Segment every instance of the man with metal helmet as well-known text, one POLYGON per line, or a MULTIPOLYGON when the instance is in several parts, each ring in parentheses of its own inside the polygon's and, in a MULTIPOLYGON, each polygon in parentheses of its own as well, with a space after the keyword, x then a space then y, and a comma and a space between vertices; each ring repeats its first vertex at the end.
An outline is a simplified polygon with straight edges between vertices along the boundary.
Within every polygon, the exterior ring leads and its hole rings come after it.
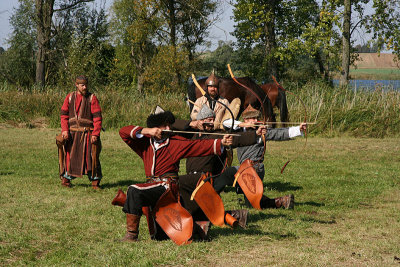
POLYGON ((197 99, 195 102, 193 109, 191 113, 191 119, 196 120, 199 112, 203 104, 207 104, 215 113, 215 118, 214 125, 215 129, 219 128, 223 116, 224 116, 226 108, 225 106, 217 102, 217 101, 221 102, 227 106, 229 105, 229 101, 219 95, 219 78, 215 75, 213 71, 206 81, 206 88, 210 98, 203 96, 197 99))

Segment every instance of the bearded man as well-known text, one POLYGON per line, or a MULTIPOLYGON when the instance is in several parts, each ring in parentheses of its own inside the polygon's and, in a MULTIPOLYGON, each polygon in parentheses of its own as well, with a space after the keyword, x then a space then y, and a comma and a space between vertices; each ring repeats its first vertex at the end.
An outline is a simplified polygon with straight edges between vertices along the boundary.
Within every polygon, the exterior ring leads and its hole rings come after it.
POLYGON ((197 120, 197 115, 204 104, 206 104, 215 114, 214 125, 214 129, 220 128, 220 124, 226 110, 225 106, 229 106, 229 101, 226 99, 220 96, 219 91, 219 79, 215 76, 214 71, 207 79, 205 83, 207 92, 210 97, 202 96, 196 100, 190 116, 192 121, 197 120), (221 102, 225 105, 217 102, 217 101, 221 102))

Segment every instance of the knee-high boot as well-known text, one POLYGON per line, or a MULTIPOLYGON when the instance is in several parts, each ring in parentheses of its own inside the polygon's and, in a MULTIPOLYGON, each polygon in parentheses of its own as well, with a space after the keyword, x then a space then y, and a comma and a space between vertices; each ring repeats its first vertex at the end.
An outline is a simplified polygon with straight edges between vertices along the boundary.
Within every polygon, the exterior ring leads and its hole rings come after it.
POLYGON ((127 230, 126 234, 122 240, 120 241, 125 242, 134 242, 138 241, 139 229, 139 224, 141 216, 126 213, 127 223, 127 230))

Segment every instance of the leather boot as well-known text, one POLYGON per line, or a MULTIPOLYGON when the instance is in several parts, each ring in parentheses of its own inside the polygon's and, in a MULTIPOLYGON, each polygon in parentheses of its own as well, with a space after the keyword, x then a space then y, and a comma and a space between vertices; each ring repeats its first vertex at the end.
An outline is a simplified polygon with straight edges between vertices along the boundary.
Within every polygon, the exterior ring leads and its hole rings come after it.
POLYGON ((64 186, 69 188, 73 185, 71 185, 71 181, 68 179, 64 177, 62 177, 62 184, 61 182, 62 186, 64 186))
POLYGON ((93 181, 92 182, 92 188, 96 190, 102 189, 100 187, 100 180, 95 180, 93 181))
POLYGON ((141 216, 126 213, 127 223, 127 230, 126 234, 122 240, 120 241, 125 242, 134 242, 138 241, 139 228, 139 224, 141 216))
POLYGON ((225 211, 230 214, 234 217, 234 218, 238 220, 239 224, 240 227, 244 229, 246 228, 248 212, 249 211, 245 209, 242 209, 238 210, 233 210, 225 211))
POLYGON ((117 194, 112 201, 112 203, 110 204, 123 207, 126 201, 127 196, 126 195, 120 188, 117 193, 117 194))
POLYGON ((277 208, 285 207, 283 208, 287 209, 294 209, 294 195, 290 194, 282 197, 275 198, 276 209, 277 208))

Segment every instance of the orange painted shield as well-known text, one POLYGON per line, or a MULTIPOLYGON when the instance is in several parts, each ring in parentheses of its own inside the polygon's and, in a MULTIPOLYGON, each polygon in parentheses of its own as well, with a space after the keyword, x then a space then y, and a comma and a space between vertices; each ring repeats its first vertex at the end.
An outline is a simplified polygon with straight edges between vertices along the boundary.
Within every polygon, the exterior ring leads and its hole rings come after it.
POLYGON ((239 184, 243 192, 246 196, 249 201, 255 209, 261 210, 260 201, 262 197, 263 193, 263 184, 257 173, 254 168, 251 161, 247 158, 240 166, 238 171, 235 175, 235 178, 239 184))
POLYGON ((167 190, 161 197, 157 203, 155 209, 155 213, 156 221, 168 236, 174 242, 178 245, 187 244, 192 242, 188 240, 191 238, 193 229, 193 219, 189 212, 180 205, 177 201, 174 195, 171 190, 167 190))
MULTIPOLYGON (((225 214, 224 206, 221 198, 216 192, 213 187, 209 182, 205 182, 199 189, 194 197, 194 199, 200 207, 204 213, 211 222, 214 225, 223 227, 225 224, 224 220, 225 214)), ((199 179, 206 178, 203 177, 199 179)))

